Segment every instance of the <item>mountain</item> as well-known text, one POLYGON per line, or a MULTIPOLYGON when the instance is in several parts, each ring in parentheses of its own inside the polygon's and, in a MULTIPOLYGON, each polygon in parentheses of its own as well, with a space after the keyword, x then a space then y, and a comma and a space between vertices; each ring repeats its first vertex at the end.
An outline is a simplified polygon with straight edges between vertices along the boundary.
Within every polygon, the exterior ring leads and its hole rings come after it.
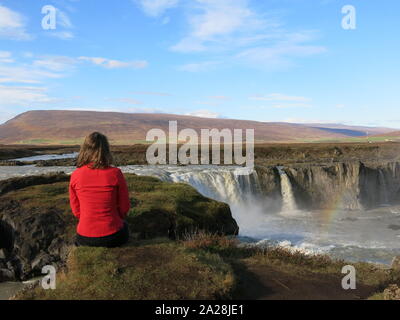
POLYGON ((386 134, 395 130, 391 128, 379 127, 355 126, 339 124, 328 124, 312 123, 306 125, 309 127, 318 128, 325 131, 343 134, 353 137, 362 137, 369 136, 373 135, 386 134))
POLYGON ((400 131, 390 131, 392 132, 390 132, 383 133, 375 136, 379 137, 391 137, 396 138, 400 137, 400 131))
MULTIPOLYGON (((334 140, 357 136, 362 136, 365 129, 357 129, 358 127, 345 128, 331 127, 323 125, 310 125, 286 123, 263 122, 227 119, 215 119, 167 114, 151 114, 129 113, 55 110, 44 111, 30 111, 23 113, 8 121, 0 126, 0 144, 76 144, 81 142, 84 136, 94 131, 99 131, 107 135, 113 144, 131 144, 145 141, 146 134, 150 129, 157 128, 164 130, 168 134, 168 121, 178 121, 178 130, 192 128, 198 132, 202 129, 255 129, 255 140, 261 142, 298 142, 330 139, 334 140)), ((394 131, 387 128, 385 132, 394 131)), ((375 132, 379 134, 384 132, 375 132)))

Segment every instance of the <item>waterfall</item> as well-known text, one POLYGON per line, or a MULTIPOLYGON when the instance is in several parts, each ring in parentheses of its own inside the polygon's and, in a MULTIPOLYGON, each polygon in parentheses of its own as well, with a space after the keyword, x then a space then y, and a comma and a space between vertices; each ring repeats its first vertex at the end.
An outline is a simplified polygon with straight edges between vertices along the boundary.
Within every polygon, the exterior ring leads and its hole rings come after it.
POLYGON ((190 185, 203 195, 215 200, 227 203, 230 207, 234 218, 239 226, 239 234, 243 236, 260 237, 265 233, 263 223, 267 216, 265 205, 258 176, 256 170, 240 167, 204 166, 176 167, 163 167, 159 166, 149 167, 130 166, 125 168, 125 172, 132 172, 139 175, 145 175, 157 177, 164 181, 180 183, 186 183, 190 185))
POLYGON ((246 201, 250 201, 250 199, 257 196, 260 191, 257 173, 255 171, 245 172, 240 168, 233 169, 225 168, 215 170, 211 169, 205 170, 181 171, 175 172, 170 174, 171 181, 188 183, 205 196, 220 201, 228 203, 230 205, 238 205, 246 201))
POLYGON ((297 211, 297 207, 295 199, 293 192, 292 185, 289 178, 286 173, 283 169, 282 167, 277 167, 280 175, 281 183, 282 205, 282 210, 280 210, 284 213, 289 213, 297 211))
POLYGON ((380 204, 384 206, 389 205, 389 202, 388 191, 385 177, 382 169, 380 169, 378 170, 379 174, 379 191, 380 199, 379 197, 380 204))

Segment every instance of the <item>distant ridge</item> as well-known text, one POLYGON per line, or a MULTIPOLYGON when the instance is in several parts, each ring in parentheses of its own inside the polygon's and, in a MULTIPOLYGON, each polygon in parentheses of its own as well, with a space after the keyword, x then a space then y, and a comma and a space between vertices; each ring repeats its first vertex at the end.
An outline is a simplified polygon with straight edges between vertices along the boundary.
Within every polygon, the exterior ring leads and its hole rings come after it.
POLYGON ((375 136, 379 137, 391 137, 395 138, 400 137, 400 131, 390 131, 392 132, 390 132, 383 133, 375 136))
MULTIPOLYGON (((336 139, 365 136, 366 132, 365 127, 340 126, 342 128, 326 126, 322 124, 314 124, 310 125, 274 122, 263 122, 228 119, 215 119, 169 114, 152 114, 82 111, 45 110, 41 111, 30 111, 23 113, 8 121, 0 126, 0 144, 73 144, 80 143, 84 136, 94 131, 100 131, 108 136, 113 144, 131 144, 145 141, 146 133, 151 129, 156 128, 163 129, 167 134, 169 121, 178 121, 178 129, 191 128, 198 132, 202 129, 215 128, 220 130, 225 128, 232 129, 255 129, 255 138, 257 142, 297 142, 336 139)), ((372 134, 383 134, 394 130, 383 128, 368 128, 372 134)))

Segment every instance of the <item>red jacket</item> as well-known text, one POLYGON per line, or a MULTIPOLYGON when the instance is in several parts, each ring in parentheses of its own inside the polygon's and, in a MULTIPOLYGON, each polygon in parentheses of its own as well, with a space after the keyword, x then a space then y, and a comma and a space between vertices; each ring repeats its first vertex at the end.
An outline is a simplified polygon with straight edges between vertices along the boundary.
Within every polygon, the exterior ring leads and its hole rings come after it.
POLYGON ((79 220, 77 228, 77 233, 82 236, 91 237, 104 237, 118 232, 123 226, 123 222, 130 208, 130 204, 127 184, 123 175, 120 169, 113 167, 105 169, 90 169, 87 165, 75 170, 71 176, 69 189, 70 197, 70 203, 73 213, 79 220))

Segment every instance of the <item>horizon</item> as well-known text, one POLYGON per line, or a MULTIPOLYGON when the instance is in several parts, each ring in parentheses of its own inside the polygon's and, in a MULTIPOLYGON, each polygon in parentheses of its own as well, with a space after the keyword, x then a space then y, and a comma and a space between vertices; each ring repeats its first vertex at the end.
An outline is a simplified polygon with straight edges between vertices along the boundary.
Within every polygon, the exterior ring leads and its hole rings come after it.
POLYGON ((337 126, 353 128, 359 128, 361 131, 361 128, 382 129, 391 129, 396 130, 400 128, 394 128, 375 126, 354 125, 350 125, 341 123, 329 122, 319 123, 309 122, 298 123, 294 122, 282 121, 271 121, 249 120, 240 119, 224 118, 211 118, 199 116, 181 114, 167 113, 159 113, 133 112, 113 111, 79 110, 57 109, 47 109, 49 110, 41 109, 36 110, 29 110, 22 112, 14 117, 1 123, 0 122, 0 126, 5 123, 18 117, 26 113, 33 112, 50 112, 54 111, 63 112, 90 112, 97 113, 95 112, 108 113, 113 113, 137 115, 150 115, 178 116, 184 118, 195 118, 213 120, 217 121, 222 120, 244 121, 255 122, 270 124, 286 124, 312 127, 317 125, 320 126, 333 126, 333 127, 337 126))
POLYGON ((89 0, 18 1, 2 0, 0 6, 0 125, 26 111, 39 110, 58 110, 187 115, 207 118, 275 122, 310 125, 315 124, 400 128, 400 120, 395 117, 399 99, 396 83, 400 69, 397 55, 400 45, 396 32, 400 26, 396 13, 400 8, 400 3, 392 0, 383 3, 356 0, 344 1, 322 0, 311 3, 306 0, 294 0, 261 2, 253 0, 190 0, 120 0, 117 5, 89 0), (43 30, 44 6, 50 5, 57 9, 55 29, 43 30), (346 13, 341 12, 347 4, 355 8, 354 29, 349 30, 342 27, 346 13))

